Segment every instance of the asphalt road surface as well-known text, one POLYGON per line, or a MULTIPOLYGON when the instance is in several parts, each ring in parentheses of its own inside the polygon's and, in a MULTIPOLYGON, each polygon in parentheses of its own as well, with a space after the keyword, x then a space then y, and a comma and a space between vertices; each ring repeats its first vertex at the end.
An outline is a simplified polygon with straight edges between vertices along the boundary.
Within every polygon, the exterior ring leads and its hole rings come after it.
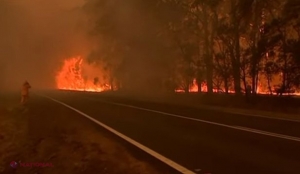
POLYGON ((151 149, 196 173, 199 171, 206 171, 214 174, 219 173, 244 174, 248 173, 253 174, 293 173, 300 174, 300 122, 296 122, 224 113, 217 111, 205 110, 173 105, 149 102, 144 102, 92 93, 82 93, 62 91, 48 91, 43 94, 60 101, 82 112, 107 125, 151 149))

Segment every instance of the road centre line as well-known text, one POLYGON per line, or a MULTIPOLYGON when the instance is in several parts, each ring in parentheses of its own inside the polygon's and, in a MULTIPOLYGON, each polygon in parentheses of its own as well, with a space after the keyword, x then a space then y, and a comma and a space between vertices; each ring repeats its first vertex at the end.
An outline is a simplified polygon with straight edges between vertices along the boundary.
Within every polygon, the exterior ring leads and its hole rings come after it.
POLYGON ((130 138, 123 134, 108 126, 101 122, 82 112, 62 102, 52 98, 44 95, 39 95, 41 96, 49 99, 70 109, 85 117, 90 120, 109 131, 121 138, 140 149, 159 160, 167 165, 183 174, 196 174, 196 173, 184 167, 168 158, 149 148, 130 138))
POLYGON ((168 113, 160 111, 149 109, 138 107, 136 106, 119 103, 103 101, 104 100, 96 100, 98 101, 109 104, 122 106, 125 107, 146 111, 159 114, 175 117, 183 119, 195 121, 209 124, 219 126, 237 130, 254 133, 257 134, 268 136, 278 138, 294 141, 300 142, 300 138, 298 137, 291 136, 280 134, 264 131, 255 129, 247 128, 248 127, 234 126, 220 123, 209 121, 203 120, 195 118, 188 117, 175 114, 168 113))
POLYGON ((219 107, 215 108, 207 105, 202 105, 201 104, 200 109, 211 110, 227 113, 239 115, 242 115, 250 117, 258 117, 263 118, 276 120, 280 120, 292 122, 300 123, 300 120, 289 118, 282 118, 269 116, 258 114, 250 113, 246 113, 242 111, 239 112, 224 108, 217 108, 219 107))
POLYGON ((287 121, 291 122, 295 122, 300 123, 300 120, 286 118, 282 118, 267 116, 265 116, 257 114, 243 113, 239 112, 231 111, 222 110, 222 112, 224 112, 238 115, 242 115, 252 117, 259 117, 268 119, 279 120, 287 121))

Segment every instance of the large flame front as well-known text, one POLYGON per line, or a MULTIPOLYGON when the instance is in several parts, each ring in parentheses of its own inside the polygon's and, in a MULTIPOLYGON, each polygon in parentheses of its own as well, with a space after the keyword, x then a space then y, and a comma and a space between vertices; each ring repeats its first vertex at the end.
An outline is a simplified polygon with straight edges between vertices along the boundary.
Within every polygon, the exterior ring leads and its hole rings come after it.
POLYGON ((99 92, 111 89, 110 85, 107 84, 103 82, 100 81, 102 80, 98 77, 103 75, 99 73, 99 69, 98 67, 98 72, 95 71, 96 67, 89 65, 84 64, 84 60, 80 57, 75 57, 77 58, 72 58, 65 60, 63 65, 56 77, 56 81, 57 87, 58 89, 71 90, 84 91, 99 92))
MULTIPOLYGON (((79 57, 76 57, 65 60, 62 67, 58 73, 56 77, 56 84, 58 89, 71 90, 83 91, 100 92, 107 90, 111 90, 111 85, 108 85, 107 79, 103 78, 104 75, 100 68, 96 66, 85 63, 83 58, 79 57)), ((198 92, 198 85, 195 78, 189 86, 189 92, 198 92)), ((261 84, 257 86, 258 88, 257 92, 261 94, 271 94, 268 90, 263 88, 261 84)), ((207 87, 206 83, 202 83, 200 88, 202 92, 207 92, 207 87)), ((213 92, 225 91, 225 89, 213 89, 213 92)), ((185 92, 185 90, 179 88, 174 92, 185 92)), ((295 91, 297 92, 292 95, 300 95, 299 91, 295 91)), ((233 93, 235 92, 229 89, 228 93, 233 93)), ((283 95, 288 95, 287 93, 283 95)))

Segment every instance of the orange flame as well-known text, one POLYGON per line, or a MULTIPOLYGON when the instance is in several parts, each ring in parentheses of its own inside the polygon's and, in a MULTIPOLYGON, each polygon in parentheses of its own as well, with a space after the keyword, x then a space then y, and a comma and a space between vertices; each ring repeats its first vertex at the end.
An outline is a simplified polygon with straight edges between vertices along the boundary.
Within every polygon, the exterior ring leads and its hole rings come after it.
MULTIPOLYGON (((111 90, 111 86, 106 83, 104 79, 98 78, 103 76, 103 72, 100 71, 99 67, 93 66, 85 63, 83 58, 79 57, 73 57, 75 58, 65 59, 62 67, 56 76, 56 85, 58 89, 70 90, 85 91, 96 92, 100 92, 108 90, 111 90)), ((189 92, 198 92, 198 84, 195 78, 189 86, 189 92)), ((263 90, 260 83, 257 90, 259 94, 270 94, 268 90, 263 90)), ((205 82, 201 84, 201 92, 207 92, 207 85, 205 82)), ((175 90, 175 92, 186 92, 181 88, 175 90)), ((298 91, 292 95, 300 96, 300 92, 298 91)), ((213 92, 217 93, 221 90, 213 89, 213 92)), ((235 93, 234 91, 230 90, 229 93, 235 93)), ((223 88, 222 91, 226 91, 223 88)), ((287 93, 283 95, 288 95, 287 93)))
MULTIPOLYGON (((56 84, 58 89, 71 90, 83 91, 100 92, 111 89, 110 85, 104 83, 101 84, 99 79, 98 76, 102 74, 94 72, 93 69, 97 69, 96 68, 86 64, 84 64, 84 59, 80 57, 74 57, 76 58, 72 58, 65 60, 63 65, 61 69, 58 73, 56 77, 56 84), (89 77, 89 76, 93 78, 89 78, 89 77)), ((98 67, 98 71, 99 73, 99 69, 98 67)))
MULTIPOLYGON (((198 85, 196 79, 194 79, 192 83, 189 86, 189 92, 192 93, 198 92, 198 85)), ((269 90, 263 88, 261 83, 260 83, 257 88, 257 93, 260 94, 264 94, 268 95, 271 94, 269 90)), ((201 85, 201 92, 208 92, 207 85, 204 81, 201 85)), ((293 93, 285 93, 282 95, 291 95, 300 96, 300 91, 297 91, 293 93)), ((218 89, 214 88, 213 91, 214 93, 225 92, 225 88, 218 89)), ((175 92, 182 93, 186 92, 184 91, 186 90, 182 89, 179 88, 175 90, 175 92)), ((235 91, 233 90, 228 90, 228 93, 235 93, 235 91)), ((275 89, 273 86, 272 89, 273 94, 276 94, 275 89)))

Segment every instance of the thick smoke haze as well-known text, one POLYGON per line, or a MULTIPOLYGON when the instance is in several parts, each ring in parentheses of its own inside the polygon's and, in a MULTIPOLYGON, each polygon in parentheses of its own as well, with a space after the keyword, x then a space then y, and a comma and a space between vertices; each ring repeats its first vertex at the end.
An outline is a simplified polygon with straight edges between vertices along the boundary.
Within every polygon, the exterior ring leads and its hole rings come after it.
POLYGON ((19 89, 24 80, 28 80, 34 88, 48 88, 55 87, 55 76, 60 67, 63 60, 70 57, 80 55, 84 56, 88 54, 89 43, 86 38, 87 31, 84 18, 82 14, 81 7, 85 2, 82 0, 0 0, 0 64, 1 88, 17 90, 19 89))
POLYGON ((167 70, 170 63, 169 59, 170 55, 165 49, 167 40, 162 36, 157 36, 162 34, 162 30, 165 26, 158 11, 156 1, 131 0, 127 1, 117 0, 87 0, 84 8, 93 22, 95 35, 98 34, 100 45, 96 51, 100 54, 96 55, 96 61, 100 57, 105 57, 102 55, 107 55, 106 64, 110 65, 117 84, 120 85, 120 89, 123 90, 143 93, 155 91, 158 91, 162 84, 167 70), (121 62, 120 64, 115 62, 121 62))

